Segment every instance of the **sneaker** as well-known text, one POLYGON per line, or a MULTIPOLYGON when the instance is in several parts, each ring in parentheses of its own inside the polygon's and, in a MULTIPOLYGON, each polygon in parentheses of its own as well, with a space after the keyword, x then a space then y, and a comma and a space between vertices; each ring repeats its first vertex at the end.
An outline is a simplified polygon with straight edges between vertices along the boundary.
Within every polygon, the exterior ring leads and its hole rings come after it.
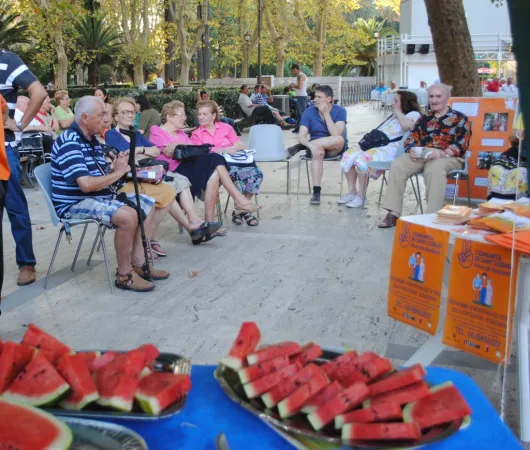
POLYGON ((352 208, 358 208, 362 207, 363 203, 363 200, 358 196, 355 197, 355 198, 345 204, 347 207, 352 208))
POLYGON ((351 201, 357 197, 357 195, 355 194, 346 194, 339 198, 337 201, 338 204, 345 204, 351 201))
POLYGON ((293 146, 288 148, 287 151, 287 152, 290 158, 294 156, 300 151, 306 148, 304 145, 300 144, 297 144, 293 146))
POLYGON ((115 286, 120 289, 125 290, 130 290, 136 292, 149 292, 155 289, 155 284, 146 280, 142 279, 134 270, 125 275, 120 275, 117 270, 116 273, 115 286))
MULTIPOLYGON (((150 265, 150 270, 153 281, 165 280, 169 278, 169 273, 166 271, 158 269, 154 269, 152 265, 150 265)), ((145 280, 147 279, 147 262, 141 267, 133 266, 133 270, 142 278, 145 280)))
POLYGON ((36 279, 36 274, 35 267, 31 265, 25 265, 20 268, 20 272, 17 281, 17 285, 20 286, 25 286, 34 283, 36 279))
POLYGON ((313 193, 312 198, 311 196, 310 204, 313 205, 320 205, 320 200, 321 194, 319 193, 313 193))

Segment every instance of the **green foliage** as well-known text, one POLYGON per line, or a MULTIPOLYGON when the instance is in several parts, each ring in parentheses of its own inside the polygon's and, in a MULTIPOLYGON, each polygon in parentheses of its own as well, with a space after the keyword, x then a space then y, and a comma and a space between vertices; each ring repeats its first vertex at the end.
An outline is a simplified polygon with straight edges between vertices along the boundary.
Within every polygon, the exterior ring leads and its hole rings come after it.
POLYGON ((22 16, 15 12, 13 3, 9 0, 0 0, 0 48, 8 50, 13 50, 21 44, 28 44, 31 42, 30 38, 28 25, 22 16))

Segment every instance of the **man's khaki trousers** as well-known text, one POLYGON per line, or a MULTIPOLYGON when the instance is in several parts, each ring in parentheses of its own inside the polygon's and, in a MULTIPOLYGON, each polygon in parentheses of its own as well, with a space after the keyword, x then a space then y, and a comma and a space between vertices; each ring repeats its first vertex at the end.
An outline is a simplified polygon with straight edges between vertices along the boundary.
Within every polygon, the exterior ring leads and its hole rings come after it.
POLYGON ((387 210, 401 215, 402 209, 403 198, 405 191, 407 180, 412 176, 423 172, 426 189, 427 209, 426 214, 435 213, 443 207, 445 190, 447 179, 447 173, 453 170, 462 168, 462 163, 460 159, 455 157, 444 158, 427 161, 421 159, 417 160, 413 160, 409 154, 404 154, 393 161, 389 172, 388 183, 383 204, 383 208, 387 210))

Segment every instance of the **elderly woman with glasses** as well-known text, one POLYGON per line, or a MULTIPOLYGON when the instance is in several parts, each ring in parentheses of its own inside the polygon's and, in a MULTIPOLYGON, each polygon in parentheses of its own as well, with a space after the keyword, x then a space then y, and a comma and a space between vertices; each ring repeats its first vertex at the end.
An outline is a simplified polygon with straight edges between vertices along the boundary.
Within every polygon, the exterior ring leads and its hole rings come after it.
POLYGON ((161 113, 162 126, 152 126, 150 140, 162 152, 158 158, 169 162, 169 173, 177 173, 185 176, 191 181, 191 192, 194 197, 204 198, 205 206, 205 219, 209 221, 213 220, 218 199, 220 184, 224 187, 234 200, 238 213, 251 213, 256 211, 260 208, 253 204, 243 195, 239 191, 232 181, 228 172, 226 160, 221 156, 215 153, 206 153, 195 159, 178 161, 173 159, 174 150, 178 144, 192 144, 191 140, 183 131, 186 126, 185 105, 179 101, 173 101, 163 106, 161 113))
POLYGON ((74 113, 70 107, 70 98, 67 90, 61 90, 56 92, 54 98, 57 104, 55 110, 55 114, 59 124, 59 129, 58 133, 59 135, 67 129, 73 124, 74 120, 74 113))
MULTIPOLYGON (((190 182, 186 177, 178 174, 172 174, 173 181, 169 183, 162 183, 155 185, 147 183, 141 183, 141 192, 156 199, 158 208, 169 208, 167 212, 189 232, 193 243, 197 244, 208 241, 214 237, 221 224, 217 222, 206 222, 200 219, 196 211, 190 189, 190 182)), ((136 109, 136 102, 131 98, 122 98, 115 101, 113 109, 115 116, 116 128, 109 130, 105 136, 105 144, 119 151, 126 151, 130 149, 130 138, 119 130, 127 130, 133 125, 136 109)), ((142 159, 159 157, 160 151, 140 133, 136 130, 136 148, 135 155, 137 163, 142 159)), ((150 239, 153 252, 159 256, 167 256, 154 236, 150 239)), ((155 213, 154 221, 159 225, 163 219, 164 215, 155 213)), ((126 192, 131 192, 134 188, 131 182, 122 189, 126 192)))

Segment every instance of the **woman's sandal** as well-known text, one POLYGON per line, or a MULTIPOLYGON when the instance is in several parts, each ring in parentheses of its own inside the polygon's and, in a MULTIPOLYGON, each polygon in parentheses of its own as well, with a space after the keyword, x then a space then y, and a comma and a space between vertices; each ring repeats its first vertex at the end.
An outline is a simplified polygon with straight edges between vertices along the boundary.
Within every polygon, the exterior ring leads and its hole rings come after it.
POLYGON ((234 211, 236 214, 253 213, 258 211, 262 209, 262 207, 263 206, 250 204, 250 205, 246 207, 242 207, 238 205, 235 205, 235 209, 234 211))
POLYGON ((151 248, 154 254, 155 254, 162 257, 166 257, 168 255, 167 254, 162 248, 159 242, 155 240, 151 240, 150 242, 151 248))
POLYGON ((259 222, 257 218, 250 213, 247 213, 243 215, 243 217, 246 223, 249 227, 251 227, 259 225, 259 222))
POLYGON ((234 210, 232 213, 232 222, 237 225, 242 225, 243 223, 245 214, 250 214, 248 213, 236 213, 234 210))
POLYGON ((198 245, 201 243, 207 242, 211 240, 217 236, 218 231, 223 224, 220 222, 203 222, 199 228, 190 232, 190 236, 192 240, 193 245, 198 245))

